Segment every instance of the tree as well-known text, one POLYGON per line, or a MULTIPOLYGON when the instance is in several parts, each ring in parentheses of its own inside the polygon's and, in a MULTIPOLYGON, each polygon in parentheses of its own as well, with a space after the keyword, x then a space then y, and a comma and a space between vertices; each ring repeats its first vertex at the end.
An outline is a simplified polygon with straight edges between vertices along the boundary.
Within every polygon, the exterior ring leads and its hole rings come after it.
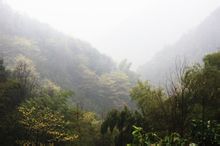
POLYGON ((168 110, 165 103, 164 102, 167 98, 162 88, 156 88, 152 86, 147 82, 143 82, 139 81, 136 86, 131 89, 130 94, 131 98, 137 103, 137 107, 139 108, 140 112, 144 118, 144 130, 151 131, 157 131, 165 130, 166 132, 167 122, 168 110), (154 122, 154 121, 158 121, 159 122, 154 122))
MULTIPOLYGON (((46 87, 44 91, 44 95, 42 93, 40 97, 37 97, 31 98, 27 100, 19 106, 18 110, 21 115, 19 122, 26 130, 25 131, 24 136, 19 139, 19 142, 29 142, 37 144, 44 143, 48 143, 52 142, 54 143, 71 142, 75 141, 78 137, 78 135, 74 133, 75 131, 75 127, 71 126, 73 121, 66 117, 69 117, 68 112, 70 110, 68 104, 67 106, 67 101, 66 97, 70 94, 68 94, 60 90, 55 90, 53 92, 50 84, 50 87, 46 87), (51 89, 47 91, 49 92, 45 92, 48 89, 51 89)), ((54 86, 56 85, 52 85, 55 89, 59 88, 54 86)))
POLYGON ((2 82, 6 81, 7 77, 7 73, 4 66, 4 62, 3 59, 0 59, 0 82, 2 82))
POLYGON ((113 135, 115 131, 114 139, 115 143, 116 146, 124 146, 128 143, 131 143, 133 139, 131 134, 132 130, 132 126, 136 124, 137 125, 141 125, 142 118, 140 114, 136 112, 132 113, 134 112, 129 111, 127 107, 124 107, 124 109, 120 111, 116 110, 113 110, 109 112, 105 120, 102 124, 101 127, 101 133, 104 134, 108 133, 108 131, 112 133, 113 135))
POLYGON ((158 88, 154 88, 147 83, 139 82, 131 91, 131 95, 132 99, 137 102, 138 107, 145 118, 146 125, 150 125, 148 127, 144 126, 145 130, 152 131, 152 130, 162 132, 163 128, 169 132, 178 132, 181 136, 185 136, 189 135, 191 122, 194 119, 202 119, 203 123, 209 120, 219 120, 219 107, 220 103, 218 97, 220 93, 219 91, 220 83, 219 62, 220 56, 218 52, 213 54, 207 55, 204 59, 204 66, 200 65, 196 65, 192 67, 187 67, 183 64, 177 66, 174 78, 173 75, 167 88, 167 94, 164 93, 162 89, 158 88), (157 121, 158 125, 155 125, 155 121, 157 121))
MULTIPOLYGON (((124 73, 119 71, 117 72, 112 72, 107 74, 103 74, 99 79, 100 83, 100 88, 101 88, 100 92, 101 96, 106 98, 108 99, 106 105, 109 106, 109 110, 114 104, 114 107, 121 108, 125 106, 132 106, 131 101, 130 103, 129 91, 131 87, 131 82, 130 84, 129 77, 124 73)), ((107 108, 106 106, 105 108, 107 108)))
POLYGON ((135 72, 131 70, 132 63, 128 62, 127 59, 122 60, 119 64, 118 67, 118 69, 119 71, 124 73, 128 76, 129 80, 129 81, 132 85, 132 86, 136 84, 139 78, 139 75, 135 72))
POLYGON ((36 94, 38 85, 39 85, 39 75, 32 61, 28 58, 24 56, 21 55, 16 58, 15 66, 13 72, 13 77, 21 84, 22 88, 23 95, 25 98, 29 98, 35 94, 36 94))
POLYGON ((188 73, 189 67, 187 67, 186 62, 187 61, 176 60, 175 65, 175 71, 172 73, 170 73, 169 79, 166 86, 166 91, 169 98, 166 100, 165 105, 166 103, 169 108, 168 114, 169 113, 167 117, 170 124, 169 127, 169 131, 172 132, 176 132, 180 133, 181 136, 184 136, 184 133, 187 133, 187 131, 190 125, 190 114, 194 105, 192 102, 193 95, 192 94, 189 86, 191 78, 188 78, 188 73))
POLYGON ((79 116, 77 121, 76 121, 78 126, 77 127, 75 130, 76 130, 79 136, 79 137, 76 142, 75 145, 80 146, 88 146, 86 145, 95 146, 100 144, 98 143, 101 143, 100 127, 101 123, 98 119, 96 114, 92 112, 80 111, 79 112, 79 116))
POLYGON ((10 75, 10 72, 5 70, 5 68, 3 64, 3 60, 1 60, 0 63, 0 110, 0 132, 1 130, 0 137, 0 145, 9 145, 9 146, 14 144, 14 141, 16 141, 19 134, 19 126, 17 125, 18 115, 16 109, 23 100, 24 100, 21 93, 21 84, 18 82, 10 78, 9 73, 10 75))
POLYGON ((220 67, 219 69, 220 63, 220 52, 217 52, 206 56, 203 61, 204 61, 204 66, 197 65, 188 71, 188 77, 190 89, 193 94, 193 99, 194 103, 200 105, 200 109, 197 112, 201 115, 199 118, 202 122, 201 134, 203 141, 202 143, 204 146, 205 140, 204 141, 205 136, 205 123, 210 120, 212 121, 215 120, 219 121, 220 119, 219 114, 220 116, 220 101, 219 97, 220 93, 219 89, 220 87, 220 67))

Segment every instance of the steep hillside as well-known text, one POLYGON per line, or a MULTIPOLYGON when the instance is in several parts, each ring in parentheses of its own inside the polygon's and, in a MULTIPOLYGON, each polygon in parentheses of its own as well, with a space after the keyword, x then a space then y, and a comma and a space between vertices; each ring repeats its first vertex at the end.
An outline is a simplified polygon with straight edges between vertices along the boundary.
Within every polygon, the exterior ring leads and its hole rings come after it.
POLYGON ((172 45, 164 48, 163 50, 156 54, 154 58, 141 67, 140 66, 139 71, 145 79, 149 80, 154 83, 158 84, 159 83, 163 84, 169 75, 170 74, 175 71, 176 66, 177 64, 177 66, 181 64, 181 62, 187 62, 187 64, 192 64, 196 62, 201 62, 202 59, 205 54, 219 50, 220 50, 220 8, 215 11, 208 17, 195 29, 189 32, 180 38, 179 41, 172 45))
POLYGON ((31 59, 36 66, 41 77, 50 79, 62 87, 69 90, 72 90, 76 93, 72 99, 74 103, 79 104, 87 109, 99 112, 115 107, 119 107, 130 104, 130 99, 128 94, 129 87, 132 85, 127 73, 118 70, 112 59, 107 56, 100 53, 94 48, 87 43, 77 39, 68 36, 53 29, 49 26, 41 23, 28 17, 19 14, 10 9, 8 6, 0 2, 0 55, 4 58, 7 65, 9 66, 14 63, 16 56, 21 55, 31 59), (125 85, 124 90, 120 90, 122 85, 125 85))

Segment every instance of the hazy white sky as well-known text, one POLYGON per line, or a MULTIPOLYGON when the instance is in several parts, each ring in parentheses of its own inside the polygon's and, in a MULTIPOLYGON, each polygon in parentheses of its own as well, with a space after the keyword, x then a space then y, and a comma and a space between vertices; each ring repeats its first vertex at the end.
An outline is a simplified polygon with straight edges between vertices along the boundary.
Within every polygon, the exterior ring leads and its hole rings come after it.
POLYGON ((220 6, 220 0, 6 0, 11 6, 13 8, 19 11, 48 24, 57 29, 73 36, 89 42, 101 52, 106 54, 118 61, 126 58, 136 66, 143 64, 148 60, 158 51, 166 45, 174 43, 182 35, 197 26, 207 16, 218 7, 220 6))

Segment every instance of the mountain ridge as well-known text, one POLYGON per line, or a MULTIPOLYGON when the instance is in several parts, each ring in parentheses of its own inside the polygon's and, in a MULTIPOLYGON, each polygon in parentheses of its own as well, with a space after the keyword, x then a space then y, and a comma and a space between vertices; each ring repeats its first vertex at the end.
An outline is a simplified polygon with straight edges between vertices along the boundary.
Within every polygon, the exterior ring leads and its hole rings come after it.
POLYGON ((165 80, 167 79, 168 75, 175 71, 175 69, 174 69, 177 62, 181 63, 186 61, 189 65, 191 65, 202 61, 203 57, 204 56, 209 53, 216 52, 214 51, 219 51, 220 45, 220 28, 218 27, 220 24, 220 7, 213 12, 199 25, 194 29, 184 35, 175 43, 166 47, 162 50, 157 53, 151 60, 139 68, 138 72, 142 75, 144 79, 148 80, 155 84, 164 84, 165 80))
MULTIPOLYGON (((82 104, 85 109, 100 112, 106 111, 112 108, 117 108, 131 104, 129 93, 129 89, 133 81, 127 76, 133 76, 134 74, 127 68, 121 68, 121 71, 112 59, 106 55, 102 54, 88 43, 71 37, 55 30, 48 25, 37 21, 28 17, 18 14, 5 4, 0 2, 0 52, 4 55, 5 61, 8 66, 14 64, 15 59, 19 54, 31 59, 36 66, 38 72, 40 72, 41 78, 46 78, 51 80, 63 88, 68 90, 72 90, 76 93, 71 99, 73 104, 82 104), (122 86, 126 86, 123 89, 122 86)), ((126 62, 124 62, 124 67, 126 66, 126 62)))

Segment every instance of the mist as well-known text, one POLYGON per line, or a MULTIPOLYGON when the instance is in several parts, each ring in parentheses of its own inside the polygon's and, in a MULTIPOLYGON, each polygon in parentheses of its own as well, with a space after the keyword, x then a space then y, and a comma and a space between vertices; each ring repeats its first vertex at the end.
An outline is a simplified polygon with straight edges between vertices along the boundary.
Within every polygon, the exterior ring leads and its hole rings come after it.
POLYGON ((86 0, 79 1, 73 0, 56 1, 46 0, 40 0, 36 1, 32 0, 6 0, 7 3, 14 9, 21 13, 23 13, 50 25, 55 28, 72 36, 86 41, 103 53, 110 56, 118 62, 124 59, 127 59, 133 63, 133 69, 136 69, 137 67, 150 60, 155 54, 166 46, 172 44, 178 40, 182 35, 187 33, 198 25, 220 5, 220 0, 178 0, 180 1, 170 0, 165 1, 161 0, 139 0, 135 1, 129 0, 114 0, 110 1, 92 0, 94 1, 86 0))
POLYGON ((161 146, 165 145, 202 146, 220 145, 220 60, 220 0, 113 0, 109 1, 99 0, 0 0, 0 145, 5 146, 141 146, 154 145, 161 146))

